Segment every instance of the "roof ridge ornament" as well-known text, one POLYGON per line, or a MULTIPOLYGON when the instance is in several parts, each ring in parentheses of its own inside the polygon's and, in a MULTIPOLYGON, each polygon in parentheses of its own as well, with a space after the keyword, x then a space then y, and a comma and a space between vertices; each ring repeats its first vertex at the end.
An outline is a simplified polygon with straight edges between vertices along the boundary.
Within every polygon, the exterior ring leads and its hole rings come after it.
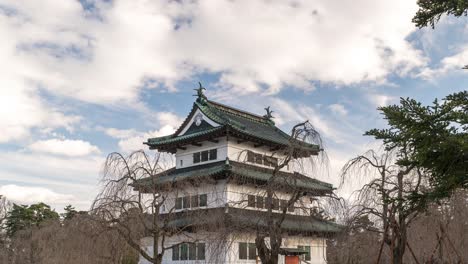
POLYGON ((203 87, 201 83, 202 82, 197 82, 199 83, 199 87, 198 89, 194 89, 197 93, 198 94, 192 96, 198 96, 197 101, 202 102, 206 101, 207 99, 207 98, 203 91, 207 89, 203 87))
POLYGON ((270 110, 270 106, 267 107, 263 109, 267 110, 266 111, 266 113, 263 117, 269 121, 273 122, 273 120, 271 120, 275 117, 272 116, 272 113, 275 111, 270 110))

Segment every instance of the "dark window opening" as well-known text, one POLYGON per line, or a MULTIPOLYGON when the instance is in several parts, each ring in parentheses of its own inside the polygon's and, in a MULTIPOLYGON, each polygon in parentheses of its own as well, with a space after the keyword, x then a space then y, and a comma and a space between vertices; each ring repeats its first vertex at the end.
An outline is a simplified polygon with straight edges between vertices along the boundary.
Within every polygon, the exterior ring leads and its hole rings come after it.
POLYGON ((200 260, 205 260, 205 243, 198 243, 197 246, 197 259, 200 260))
POLYGON ((301 254, 301 259, 306 261, 310 261, 311 259, 311 247, 309 246, 298 246, 298 250, 299 249, 306 251, 306 253, 302 255, 301 254))
POLYGON ((179 257, 179 245, 175 246, 172 249, 172 260, 177 260, 181 259, 179 257))
POLYGON ((263 164, 263 155, 261 154, 256 154, 255 152, 255 163, 259 164, 263 164))
POLYGON ((202 151, 201 154, 201 161, 203 162, 208 161, 208 157, 209 153, 208 151, 202 151))
POLYGON ((248 259, 253 260, 257 259, 256 258, 256 245, 253 243, 248 243, 248 259))
POLYGON ((243 260, 247 259, 247 243, 239 243, 239 259, 245 259, 243 260))
POLYGON ((279 210, 279 200, 275 198, 273 198, 272 207, 273 210, 279 210))
POLYGON ((183 206, 184 210, 186 208, 190 208, 190 196, 186 196, 182 198, 183 202, 183 206))
POLYGON ((217 149, 211 149, 213 150, 209 150, 209 160, 216 160, 217 158, 217 149))
POLYGON ((188 247, 189 256, 189 260, 196 260, 196 244, 192 243, 190 243, 188 247))
POLYGON ((193 153, 193 163, 199 163, 200 161, 200 152, 196 152, 198 153, 193 153))
POLYGON ((175 209, 182 209, 182 198, 176 198, 175 207, 175 209))
POLYGON ((282 210, 286 209, 288 201, 286 200, 280 200, 280 202, 281 210, 282 210))
POLYGON ((288 212, 294 212, 295 211, 294 204, 290 204, 292 205, 288 206, 288 212))
POLYGON ((200 195, 199 201, 199 205, 200 207, 205 206, 207 206, 207 194, 204 194, 200 195))
POLYGON ((257 204, 256 203, 257 208, 264 208, 264 198, 260 196, 257 196, 256 198, 256 202, 257 204))
POLYGON ((251 163, 254 163, 255 161, 255 153, 251 152, 253 151, 248 151, 247 154, 247 161, 251 163))
POLYGON ((195 196, 191 196, 191 206, 192 208, 200 206, 199 205, 199 196, 197 195, 193 195, 195 196))
POLYGON ((187 260, 188 258, 188 245, 184 243, 180 245, 180 260, 187 260))
POLYGON ((256 197, 253 195, 248 195, 248 207, 255 207, 256 205, 256 197))

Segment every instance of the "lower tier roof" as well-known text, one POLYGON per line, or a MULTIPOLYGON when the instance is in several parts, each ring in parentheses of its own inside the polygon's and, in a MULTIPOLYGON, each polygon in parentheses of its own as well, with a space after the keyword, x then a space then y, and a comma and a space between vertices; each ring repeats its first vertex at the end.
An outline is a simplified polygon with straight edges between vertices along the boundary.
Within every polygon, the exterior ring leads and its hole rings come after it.
POLYGON ((330 221, 310 216, 304 216, 288 214, 274 213, 268 214, 268 212, 230 207, 229 207, 224 208, 220 208, 200 209, 192 211, 181 212, 162 216, 166 219, 167 226, 171 228, 184 229, 188 231, 208 231, 217 232, 221 230, 228 233, 261 231, 262 233, 268 232, 269 226, 268 219, 278 224, 281 220, 281 231, 289 234, 314 235, 320 234, 322 235, 333 234, 341 231, 343 226, 330 221), (280 219, 284 216, 284 220, 280 219))

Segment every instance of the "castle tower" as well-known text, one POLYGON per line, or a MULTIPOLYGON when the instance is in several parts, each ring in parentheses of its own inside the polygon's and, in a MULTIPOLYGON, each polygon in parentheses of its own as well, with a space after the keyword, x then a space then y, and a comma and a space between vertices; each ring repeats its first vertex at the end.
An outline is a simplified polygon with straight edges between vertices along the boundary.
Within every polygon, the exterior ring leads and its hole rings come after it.
MULTIPOLYGON (((189 114, 173 135, 148 139, 145 143, 150 149, 175 154, 175 167, 163 172, 156 180, 158 185, 171 185, 169 197, 161 208, 161 215, 170 215, 171 224, 184 231, 167 239, 166 244, 175 246, 164 256, 163 263, 260 263, 255 246, 256 232, 268 230, 268 219, 285 216, 280 225, 283 238, 279 263, 326 263, 326 237, 338 231, 340 226, 312 215, 314 198, 333 193, 332 185, 296 172, 294 166, 277 167, 286 157, 285 151, 296 143, 292 159, 299 159, 317 155, 320 150, 319 146, 294 139, 274 125, 269 107, 265 116, 257 115, 206 99, 200 84, 196 100, 189 114), (271 186, 273 174, 278 177, 272 199, 267 201, 266 186, 271 186), (300 198, 292 204, 288 203, 292 196, 291 186, 301 193, 300 198), (272 208, 268 210, 267 204, 272 208)), ((151 239, 147 239, 146 243, 151 247, 151 239)))

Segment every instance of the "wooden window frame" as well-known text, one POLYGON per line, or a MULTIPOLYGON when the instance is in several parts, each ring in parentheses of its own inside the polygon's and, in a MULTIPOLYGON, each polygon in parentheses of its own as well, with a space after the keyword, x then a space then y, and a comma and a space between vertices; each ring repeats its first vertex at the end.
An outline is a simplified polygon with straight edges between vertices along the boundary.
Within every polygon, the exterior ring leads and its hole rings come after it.
POLYGON ((204 162, 209 161, 209 151, 207 150, 199 152, 202 154, 200 154, 201 158, 201 160, 200 158, 201 162, 204 162))
POLYGON ((199 198, 199 207, 203 207, 207 206, 208 201, 207 196, 207 194, 201 194, 199 198))
POLYGON ((201 156, 200 152, 197 152, 193 153, 193 162, 194 164, 202 162, 201 161, 201 156))
POLYGON ((217 149, 212 149, 210 150, 209 151, 209 160, 217 160, 217 149))

